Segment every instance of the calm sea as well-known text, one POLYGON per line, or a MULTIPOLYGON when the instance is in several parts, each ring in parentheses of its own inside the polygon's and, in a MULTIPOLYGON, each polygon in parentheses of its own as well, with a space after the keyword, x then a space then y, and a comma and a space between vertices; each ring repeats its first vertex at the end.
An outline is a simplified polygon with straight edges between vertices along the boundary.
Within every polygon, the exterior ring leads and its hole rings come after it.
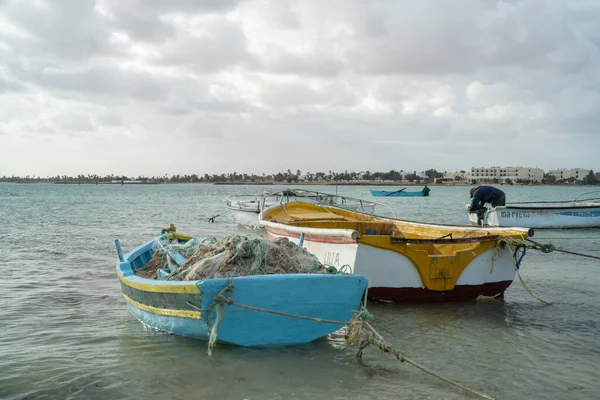
MULTIPOLYGON (((114 240, 119 238, 125 252, 157 234, 169 222, 175 223, 179 231, 200 236, 222 236, 234 233, 262 234, 237 228, 225 205, 225 196, 237 194, 260 194, 264 186, 174 185, 52 185, 0 184, 0 399, 462 399, 475 398, 405 364, 369 348, 360 363, 339 339, 324 339, 307 345, 263 350, 218 345, 210 358, 204 342, 148 330, 129 313, 116 276, 114 240), (207 222, 208 217, 219 214, 214 225, 207 222)), ((558 253, 544 254, 530 251, 524 261, 520 272, 534 293, 554 304, 546 307, 528 294, 516 279, 503 298, 495 301, 413 305, 370 303, 368 308, 375 315, 374 326, 394 345, 416 361, 448 377, 500 399, 600 399, 600 261, 558 253)), ((468 224, 464 203, 468 201, 468 187, 433 187, 430 198, 384 198, 400 218, 441 223, 468 224)), ((536 239, 567 249, 599 255, 600 230, 537 230, 536 239)), ((591 189, 584 187, 505 187, 508 201, 572 199, 591 189)), ((371 199, 368 187, 330 186, 320 190, 371 199)))

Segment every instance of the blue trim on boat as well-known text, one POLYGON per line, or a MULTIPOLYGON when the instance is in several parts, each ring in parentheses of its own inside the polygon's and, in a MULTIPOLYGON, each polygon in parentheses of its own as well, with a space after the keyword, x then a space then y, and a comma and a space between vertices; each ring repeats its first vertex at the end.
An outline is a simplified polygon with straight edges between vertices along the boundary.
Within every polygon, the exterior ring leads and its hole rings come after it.
POLYGON ((561 215, 579 217, 600 217, 600 211, 568 211, 570 212, 566 212, 558 213, 561 215))

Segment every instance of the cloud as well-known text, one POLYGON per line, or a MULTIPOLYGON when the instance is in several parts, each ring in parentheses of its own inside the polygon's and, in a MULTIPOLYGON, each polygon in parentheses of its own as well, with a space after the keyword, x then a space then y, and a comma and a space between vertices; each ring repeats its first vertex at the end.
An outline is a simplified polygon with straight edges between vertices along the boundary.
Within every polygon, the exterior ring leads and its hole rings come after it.
POLYGON ((84 132, 94 130, 94 127, 91 120, 89 116, 84 114, 78 113, 67 112, 54 117, 54 121, 57 127, 62 130, 72 132, 84 132))
POLYGON ((237 66, 241 64, 257 64, 257 60, 246 49, 246 38, 240 27, 235 24, 219 18, 209 18, 197 22, 187 31, 182 31, 171 39, 167 40, 164 44, 156 49, 158 54, 156 62, 160 65, 173 66, 183 66, 199 73, 210 73, 220 71, 228 67, 237 66))
POLYGON ((338 59, 325 51, 319 51, 303 53, 293 53, 281 47, 272 47, 270 51, 265 53, 263 60, 264 69, 272 73, 286 75, 304 75, 315 76, 332 77, 339 74, 344 67, 344 62, 340 59, 338 59))
POLYGON ((116 114, 102 114, 98 116, 98 120, 100 124, 107 126, 122 126, 124 123, 123 119, 118 115, 116 114))
MULTIPOLYGON (((13 73, 23 81, 29 82, 50 90, 78 93, 86 96, 121 97, 143 101, 156 102, 168 100, 169 96, 180 90, 188 92, 195 91, 196 95, 202 93, 206 90, 196 80, 177 77, 153 74, 144 70, 128 68, 122 68, 112 65, 99 65, 77 69, 68 69, 41 67, 34 66, 30 67, 13 67, 13 73)), ((105 97, 100 101, 106 101, 105 97)))
POLYGON ((201 1, 193 0, 173 0, 166 3, 161 0, 144 0, 139 4, 145 7, 149 7, 159 12, 172 12, 176 11, 181 12, 194 12, 198 13, 213 12, 221 12, 231 10, 241 3, 244 0, 205 0, 201 1))
POLYGON ((307 82, 299 81, 270 81, 262 83, 260 87, 262 104, 268 107, 277 108, 295 106, 351 106, 357 104, 358 98, 351 88, 340 83, 336 84, 316 82, 311 85, 307 82))
POLYGON ((46 0, 0 1, 0 132, 12 139, 0 145, 0 169, 23 168, 30 174, 77 173, 86 162, 97 173, 165 174, 164 166, 147 161, 147 157, 162 155, 164 140, 178 143, 180 152, 169 168, 194 173, 219 173, 231 170, 322 169, 464 169, 474 165, 536 164, 548 168, 576 166, 600 169, 593 149, 599 147, 600 103, 600 3, 583 0, 474 2, 469 0, 348 2, 312 2, 244 0, 95 0, 46 0), (117 160, 107 142, 135 146, 143 156, 117 160), (268 147, 268 158, 254 156, 268 147), (36 162, 23 163, 24 156, 36 162), (60 162, 51 158, 62 153, 60 162))
POLYGON ((195 139, 202 138, 208 138, 219 139, 223 137, 223 131, 217 124, 213 122, 200 119, 196 119, 188 128, 188 132, 191 137, 195 139))
POLYGON ((13 92, 21 92, 26 90, 25 86, 19 82, 11 81, 4 79, 1 75, 0 78, 0 94, 4 93, 13 92))
POLYGON ((2 9, 2 20, 16 29, 21 35, 12 35, 7 39, 11 47, 18 50, 18 55, 42 59, 81 60, 96 54, 117 52, 118 48, 111 41, 102 16, 95 11, 95 0, 68 0, 57 2, 40 0, 34 1, 10 1, 2 9))
POLYGON ((166 2, 159 0, 131 0, 126 2, 115 0, 99 1, 98 11, 106 18, 108 26, 126 34, 130 38, 135 41, 140 41, 148 43, 161 43, 174 37, 178 30, 163 17, 169 14, 178 14, 193 15, 209 13, 227 12, 236 8, 241 0, 205 0, 201 1, 177 0, 166 2))

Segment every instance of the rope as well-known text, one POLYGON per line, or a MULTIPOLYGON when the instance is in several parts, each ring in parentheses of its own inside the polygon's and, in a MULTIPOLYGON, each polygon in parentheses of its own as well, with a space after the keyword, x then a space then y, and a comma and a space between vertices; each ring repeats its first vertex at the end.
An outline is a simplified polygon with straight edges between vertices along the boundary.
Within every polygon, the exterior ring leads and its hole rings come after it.
POLYGON ((590 258, 596 259, 600 260, 600 256, 582 253, 561 249, 556 248, 553 244, 542 244, 538 242, 529 239, 525 239, 534 244, 533 248, 541 251, 545 253, 549 253, 553 251, 556 251, 574 255, 590 258))
POLYGON ((211 357, 213 348, 216 342, 218 329, 219 328, 223 313, 223 305, 224 304, 220 303, 216 305, 216 311, 217 317, 214 325, 210 330, 210 331, 207 354, 211 357))
POLYGON ((313 321, 315 322, 335 324, 341 325, 343 326, 348 324, 348 322, 326 319, 311 317, 288 313, 251 306, 237 303, 230 299, 222 297, 219 300, 217 295, 214 299, 223 301, 224 303, 246 309, 262 312, 295 318, 313 321))
POLYGON ((551 305, 552 303, 544 300, 534 294, 531 290, 527 285, 521 276, 519 270, 520 265, 523 258, 526 250, 524 250, 521 256, 518 261, 515 256, 521 246, 521 249, 524 245, 520 242, 508 238, 501 240, 505 243, 509 250, 513 255, 511 258, 514 267, 518 277, 523 287, 526 291, 528 293, 542 303, 546 305, 551 305), (511 244, 516 244, 517 246, 513 252, 511 244))
MULTIPOLYGON (((218 295, 214 297, 214 301, 207 310, 210 311, 213 307, 217 306, 217 318, 214 325, 210 330, 208 354, 210 356, 217 338, 217 332, 223 313, 223 304, 232 305, 251 310, 285 316, 300 319, 323 323, 330 323, 348 327, 348 332, 346 335, 346 343, 350 346, 354 347, 359 346, 359 350, 356 357, 360 359, 365 348, 374 343, 383 353, 394 355, 399 361, 408 363, 424 372, 461 389, 485 399, 492 400, 496 399, 470 388, 443 376, 429 369, 406 357, 402 351, 396 349, 379 334, 366 320, 373 317, 366 309, 367 290, 365 290, 363 302, 361 302, 361 309, 357 311, 351 320, 347 322, 311 317, 288 313, 236 303, 231 297, 224 296, 228 292, 233 295, 233 286, 230 282, 218 295)), ((207 312, 207 327, 210 324, 207 312)), ((199 311, 198 308, 189 303, 188 304, 199 311)))
POLYGON ((587 237, 589 238, 581 237, 537 237, 536 235, 536 239, 541 240, 539 239, 548 240, 598 240, 597 237, 587 237))
POLYGON ((375 344, 382 352, 393 355, 401 362, 405 362, 417 368, 426 373, 431 375, 456 387, 485 399, 491 400, 495 400, 495 398, 465 386, 441 375, 406 357, 402 351, 393 348, 391 344, 384 339, 367 321, 364 321, 365 328, 365 337, 361 343, 357 358, 361 358, 363 350, 371 344, 375 344))
POLYGON ((587 254, 576 252, 566 250, 562 249, 554 249, 557 251, 565 253, 584 257, 596 259, 600 260, 600 256, 598 256, 587 254))

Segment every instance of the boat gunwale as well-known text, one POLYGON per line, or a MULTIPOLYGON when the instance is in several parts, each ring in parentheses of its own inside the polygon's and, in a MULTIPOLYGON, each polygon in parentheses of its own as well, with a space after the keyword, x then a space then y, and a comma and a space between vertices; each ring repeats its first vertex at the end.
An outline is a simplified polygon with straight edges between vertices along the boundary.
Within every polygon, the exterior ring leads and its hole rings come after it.
POLYGON ((335 229, 323 228, 301 227, 276 222, 268 221, 261 220, 261 225, 275 229, 282 229, 287 232, 299 234, 303 233, 323 236, 330 237, 341 237, 350 239, 354 240, 358 240, 359 235, 360 235, 358 231, 351 229, 335 229), (281 228, 282 226, 286 229, 281 228))
POLYGON ((135 270, 132 265, 133 261, 152 248, 157 236, 139 245, 127 253, 123 257, 123 261, 117 260, 116 267, 118 277, 122 283, 135 289, 147 292, 170 293, 178 293, 199 294, 200 290, 198 286, 200 280, 188 281, 161 281, 154 279, 150 279, 138 276, 134 272, 135 270))
MULTIPOLYGON (((165 281, 141 277, 136 274, 131 262, 150 249, 155 241, 160 235, 139 245, 127 253, 123 257, 123 261, 117 260, 116 265, 117 276, 122 283, 132 288, 146 292, 185 294, 201 294, 199 284, 206 281, 226 278, 220 278, 184 281, 165 281)), ((255 279, 258 277, 273 277, 283 275, 292 275, 290 274, 274 274, 260 275, 255 275, 241 276, 235 278, 250 278, 255 279)), ((306 275, 317 276, 322 274, 306 273, 295 273, 294 276, 306 275)))
POLYGON ((228 204, 227 203, 227 208, 234 211, 241 211, 246 212, 259 214, 260 213, 260 209, 258 206, 256 210, 248 208, 242 208, 242 206, 237 207, 237 208, 228 204))
MULTIPOLYGON (((322 205, 318 205, 324 208, 334 208, 346 212, 351 212, 371 218, 377 218, 386 221, 403 223, 417 227, 441 228, 444 229, 450 228, 461 231, 466 232, 486 231, 487 232, 504 232, 510 230, 516 231, 524 234, 529 237, 533 237, 535 232, 533 228, 519 227, 485 227, 481 226, 449 224, 431 223, 407 220, 396 218, 383 216, 375 214, 366 214, 356 211, 351 211, 331 205, 324 206, 322 205)), ((324 229, 331 230, 328 228, 303 228, 287 224, 289 223, 268 221, 264 219, 264 213, 259 214, 259 223, 264 226, 267 226, 271 224, 278 224, 272 227, 286 228, 293 227, 300 229, 324 229)), ((267 211, 271 212, 278 207, 283 207, 283 205, 279 205, 271 208, 267 211)), ((507 237, 515 234, 507 232, 506 235, 507 237)), ((312 204, 308 203, 298 201, 299 203, 312 204)), ((364 221, 356 221, 360 223, 364 221)))

